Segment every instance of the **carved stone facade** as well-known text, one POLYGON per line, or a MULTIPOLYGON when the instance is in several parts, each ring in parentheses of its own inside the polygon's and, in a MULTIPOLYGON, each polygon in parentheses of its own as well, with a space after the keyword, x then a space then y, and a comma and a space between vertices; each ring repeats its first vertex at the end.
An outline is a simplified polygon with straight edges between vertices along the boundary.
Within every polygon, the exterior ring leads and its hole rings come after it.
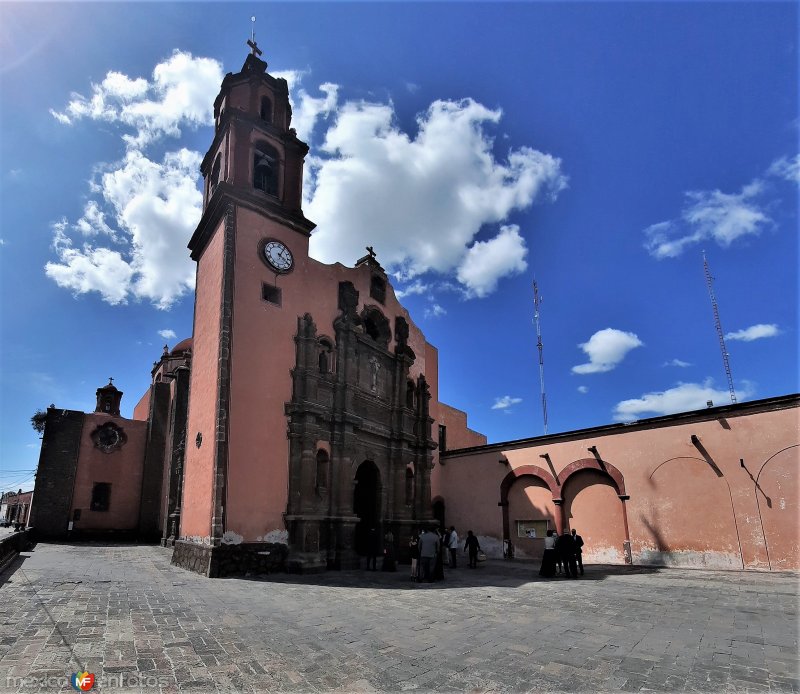
POLYGON ((298 318, 292 400, 286 405, 289 427, 289 495, 286 519, 289 532, 290 569, 302 571, 357 567, 369 527, 376 527, 381 536, 390 530, 399 549, 405 548, 414 525, 432 521, 430 483, 434 442, 431 436, 433 419, 429 416, 429 389, 422 374, 413 382, 408 377, 416 357, 407 343, 408 325, 402 316, 395 319, 395 350, 388 350, 391 334, 388 321, 377 307, 369 306, 357 315, 358 293, 350 282, 339 283, 339 314, 332 326, 335 338, 333 365, 323 358, 328 340, 319 336, 318 327, 310 313, 298 318))

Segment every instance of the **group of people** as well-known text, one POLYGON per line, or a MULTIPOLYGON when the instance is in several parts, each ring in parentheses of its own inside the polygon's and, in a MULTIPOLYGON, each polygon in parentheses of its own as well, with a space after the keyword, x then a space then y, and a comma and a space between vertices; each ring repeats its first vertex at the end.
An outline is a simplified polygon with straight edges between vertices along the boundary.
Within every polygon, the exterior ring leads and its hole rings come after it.
POLYGON ((558 574, 566 577, 577 578, 579 574, 584 576, 584 569, 582 559, 582 549, 584 541, 574 528, 571 532, 565 527, 561 536, 557 535, 553 530, 548 530, 545 539, 545 544, 543 557, 539 575, 545 577, 553 577, 558 574))
MULTIPOLYGON (((439 528, 423 528, 418 532, 414 532, 409 542, 409 551, 411 559, 411 580, 430 582, 444 580, 444 563, 446 555, 449 568, 457 569, 457 556, 459 548, 459 537, 456 528, 452 526, 443 533, 439 528)), ((466 537, 463 550, 468 554, 470 568, 476 568, 480 546, 476 537, 470 529, 466 537)))

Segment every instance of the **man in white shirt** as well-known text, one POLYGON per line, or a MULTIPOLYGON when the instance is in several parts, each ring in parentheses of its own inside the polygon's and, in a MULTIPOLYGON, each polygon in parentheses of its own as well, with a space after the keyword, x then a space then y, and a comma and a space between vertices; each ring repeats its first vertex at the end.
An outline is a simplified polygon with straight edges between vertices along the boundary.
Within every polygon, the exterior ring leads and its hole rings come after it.
POLYGON ((451 526, 450 530, 448 547, 450 556, 450 562, 449 564, 450 568, 456 568, 457 562, 457 552, 459 539, 455 527, 451 526))

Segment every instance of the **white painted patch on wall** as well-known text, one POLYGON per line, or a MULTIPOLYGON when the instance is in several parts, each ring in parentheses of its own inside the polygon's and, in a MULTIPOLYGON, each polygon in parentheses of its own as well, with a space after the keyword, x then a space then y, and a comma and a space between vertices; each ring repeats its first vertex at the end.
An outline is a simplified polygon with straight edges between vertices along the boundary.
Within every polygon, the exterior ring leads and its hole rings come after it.
POLYGON ((644 550, 633 556, 633 564, 659 566, 732 570, 743 568, 740 555, 733 553, 685 551, 668 551, 644 550))
MULTIPOLYGON (((503 559, 503 547, 502 540, 492 536, 484 536, 478 535, 477 537, 481 550, 486 554, 487 558, 498 559, 503 559)), ((462 540, 460 549, 463 553, 463 542, 462 540)))
POLYGON ((583 551, 582 558, 584 563, 609 564, 625 564, 622 548, 610 546, 605 547, 596 547, 589 551, 583 551))
POLYGON ((786 502, 784 498, 781 498, 780 501, 779 505, 781 510, 785 510, 786 508, 786 502))
POLYGON ((259 541, 271 543, 288 545, 288 531, 284 529, 280 530, 276 529, 267 533, 262 537, 256 539, 259 541))
POLYGON ((222 544, 231 545, 237 545, 243 543, 243 536, 233 531, 226 531, 223 535, 221 540, 222 544))
POLYGON ((206 546, 211 546, 212 544, 210 536, 185 536, 180 538, 180 540, 206 546))

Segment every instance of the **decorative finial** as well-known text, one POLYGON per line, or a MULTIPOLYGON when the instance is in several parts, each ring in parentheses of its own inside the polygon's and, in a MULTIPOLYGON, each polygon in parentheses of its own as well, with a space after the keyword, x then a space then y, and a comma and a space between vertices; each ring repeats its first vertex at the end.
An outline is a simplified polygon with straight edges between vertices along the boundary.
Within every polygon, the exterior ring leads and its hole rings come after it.
POLYGON ((261 56, 263 52, 259 49, 255 40, 255 33, 254 29, 255 27, 256 17, 251 15, 251 38, 247 41, 247 45, 252 49, 252 55, 257 56, 261 56))
POLYGON ((109 385, 113 385, 113 379, 114 381, 113 377, 109 377, 109 385))

